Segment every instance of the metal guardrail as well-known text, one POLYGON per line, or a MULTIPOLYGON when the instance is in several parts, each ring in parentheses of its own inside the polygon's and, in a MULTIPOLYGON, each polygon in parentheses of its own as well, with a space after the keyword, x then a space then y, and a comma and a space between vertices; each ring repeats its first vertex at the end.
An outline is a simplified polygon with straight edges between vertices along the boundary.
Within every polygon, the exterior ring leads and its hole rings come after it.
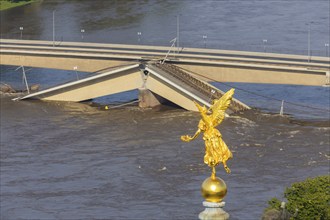
MULTIPOLYGON (((53 46, 52 41, 21 40, 4 39, 0 38, 0 45, 2 49, 13 49, 38 50, 42 51, 45 50, 58 51, 85 52, 102 53, 107 52, 116 53, 139 54, 143 56, 159 56, 163 57, 170 48, 158 45, 159 46, 138 45, 94 43, 80 42, 61 42, 61 44, 53 46)), ((180 48, 180 53, 171 53, 171 58, 196 58, 218 60, 224 59, 228 61, 234 61, 238 58, 240 62, 258 62, 260 63, 265 62, 270 64, 274 62, 278 64, 279 63, 297 65, 307 64, 312 66, 318 64, 329 64, 330 61, 328 57, 311 57, 310 63, 308 60, 308 56, 295 55, 291 54, 277 54, 231 50, 208 49, 190 48, 184 47, 186 48, 180 48)))
MULTIPOLYGON (((225 43, 217 44, 209 42, 205 44, 202 39, 199 41, 186 41, 188 42, 180 41, 181 46, 185 48, 187 47, 205 49, 232 50, 236 51, 257 52, 263 52, 271 54, 291 54, 308 56, 307 44, 303 50, 301 46, 298 50, 298 48, 284 48, 269 44, 266 45, 244 42, 240 44, 235 44, 225 43)), ((84 39, 81 38, 81 35, 71 36, 56 36, 56 45, 58 45, 65 41, 82 42, 100 43, 119 44, 135 44, 147 46, 168 46, 168 41, 163 41, 159 40, 157 41, 145 39, 141 41, 136 40, 132 40, 128 41, 123 39, 116 39, 110 38, 106 36, 95 36, 94 35, 92 39, 88 34, 84 34, 84 39)), ((39 40, 43 41, 52 39, 51 35, 41 39, 39 34, 23 33, 22 39, 20 34, 22 33, 18 32, 15 34, 0 33, 1 39, 24 40, 39 40)), ((330 50, 328 45, 324 47, 320 47, 317 49, 311 49, 310 52, 311 56, 315 56, 330 57, 330 50)))

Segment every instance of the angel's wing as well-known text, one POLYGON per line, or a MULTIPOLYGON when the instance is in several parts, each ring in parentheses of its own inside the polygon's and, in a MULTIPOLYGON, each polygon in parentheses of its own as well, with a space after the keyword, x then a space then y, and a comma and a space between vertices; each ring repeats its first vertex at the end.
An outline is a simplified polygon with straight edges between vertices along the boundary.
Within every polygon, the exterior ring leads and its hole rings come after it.
POLYGON ((234 89, 231 89, 225 93, 220 99, 216 100, 210 108, 211 111, 212 109, 212 118, 213 126, 215 127, 219 125, 223 120, 225 117, 225 112, 226 110, 229 106, 231 102, 233 94, 234 94, 234 89))
POLYGON ((195 100, 194 102, 200 113, 202 117, 202 119, 205 123, 209 123, 208 121, 210 120, 208 119, 206 114, 208 110, 205 106, 203 106, 199 105, 195 100))

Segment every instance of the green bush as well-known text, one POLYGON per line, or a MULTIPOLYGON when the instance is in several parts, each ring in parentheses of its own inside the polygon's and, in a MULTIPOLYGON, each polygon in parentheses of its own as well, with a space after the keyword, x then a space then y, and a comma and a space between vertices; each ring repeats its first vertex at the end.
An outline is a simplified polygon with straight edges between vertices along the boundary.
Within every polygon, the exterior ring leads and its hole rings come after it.
MULTIPOLYGON (((299 220, 313 219, 318 220, 330 220, 330 176, 329 175, 325 176, 321 176, 314 178, 309 178, 303 182, 299 182, 292 184, 292 186, 286 189, 283 196, 287 199, 285 210, 289 213, 290 219, 299 220)), ((269 207, 265 211, 272 209, 281 210, 280 206, 281 202, 276 198, 272 198, 269 202, 269 207)))
POLYGON ((272 199, 268 201, 269 207, 267 207, 265 211, 273 209, 280 210, 281 202, 281 201, 276 198, 272 198, 272 199))

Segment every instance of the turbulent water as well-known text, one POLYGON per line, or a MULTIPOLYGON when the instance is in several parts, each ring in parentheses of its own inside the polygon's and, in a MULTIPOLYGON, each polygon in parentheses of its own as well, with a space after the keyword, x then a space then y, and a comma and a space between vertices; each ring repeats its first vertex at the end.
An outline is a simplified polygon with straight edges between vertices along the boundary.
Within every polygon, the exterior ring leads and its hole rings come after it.
MULTIPOLYGON (((140 109, 133 105, 105 110, 102 106, 110 103, 113 108, 120 102, 136 99, 136 90, 122 94, 98 99, 91 103, 72 103, 29 101, 13 102, 9 96, 1 96, 1 130, 0 169, 1 219, 197 219, 198 214, 203 210, 200 186, 204 179, 210 175, 210 169, 203 163, 204 145, 202 138, 186 144, 180 141, 180 135, 193 134, 196 130, 199 118, 198 114, 165 106, 153 109, 140 109)), ((208 34, 206 46, 217 45, 217 47, 234 46, 237 41, 254 49, 261 49, 259 42, 265 37, 274 48, 302 51, 306 48, 307 36, 306 22, 312 21, 312 46, 321 53, 328 37, 329 19, 329 1, 160 1, 100 1, 96 4, 90 1, 49 1, 1 12, 1 36, 19 36, 19 25, 24 25, 23 38, 38 39, 51 39, 51 12, 56 9, 58 38, 81 41, 80 28, 86 28, 84 40, 99 42, 112 42, 137 43, 136 32, 143 31, 141 42, 148 44, 164 44, 176 35, 176 14, 180 14, 181 43, 203 46, 202 35, 208 34)), ((234 158, 227 163, 233 172, 228 176, 220 165, 217 173, 226 181, 228 188, 225 210, 231 215, 231 219, 260 219, 268 200, 275 196, 282 199, 284 189, 292 183, 310 177, 328 174, 330 137, 329 110, 329 88, 294 86, 228 84, 214 83, 218 87, 226 91, 231 86, 237 87, 235 96, 256 109, 228 117, 219 128, 225 141, 233 152, 234 158), (284 107, 285 117, 277 116, 282 99, 301 105, 286 103, 284 107), (256 96, 245 91, 255 92, 267 97, 256 96)), ((75 78, 75 72, 32 68, 27 74, 30 83, 39 83, 44 88, 75 78)), ((1 82, 10 83, 17 88, 21 86, 22 75, 13 67, 1 66, 1 82)), ((84 76, 89 73, 78 73, 84 76)))
MULTIPOLYGON (((198 114, 176 109, 141 110, 135 107, 129 107, 106 111, 83 104, 68 104, 52 102, 14 102, 7 98, 1 98, 1 215, 3 219, 54 219, 87 218, 128 219, 194 219, 202 209, 202 200, 199 190, 202 182, 211 172, 203 162, 203 143, 201 139, 190 143, 182 143, 178 137, 183 134, 194 134, 198 121, 198 114)), ((220 166, 218 174, 227 182, 228 192, 226 209, 234 219, 256 219, 260 217, 268 199, 275 196, 281 197, 284 188, 293 182, 327 173, 329 161, 329 127, 311 126, 290 123, 288 119, 253 112, 243 115, 230 117, 220 127, 223 137, 232 150, 235 157, 228 163, 233 172, 228 176, 220 166)))

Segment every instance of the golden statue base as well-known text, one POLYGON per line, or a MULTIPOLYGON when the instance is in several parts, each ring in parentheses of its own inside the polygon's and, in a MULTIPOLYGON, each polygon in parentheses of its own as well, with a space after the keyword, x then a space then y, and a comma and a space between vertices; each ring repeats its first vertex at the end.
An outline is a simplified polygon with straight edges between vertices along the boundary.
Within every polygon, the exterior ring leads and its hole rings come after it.
POLYGON ((221 178, 217 177, 216 178, 216 174, 215 167, 212 167, 212 173, 210 177, 206 178, 202 184, 201 189, 202 196, 207 200, 203 202, 204 207, 206 207, 204 211, 199 214, 199 219, 202 220, 225 220, 229 219, 229 214, 222 209, 223 206, 224 208, 225 202, 224 203, 223 200, 227 193, 227 187, 225 183, 221 178))
POLYGON ((225 183, 222 179, 215 176, 215 174, 212 174, 212 176, 205 179, 203 183, 202 182, 201 191, 202 195, 208 203, 209 202, 216 203, 221 202, 226 195, 227 193, 227 187, 225 183))
POLYGON ((221 208, 225 206, 225 202, 223 202, 217 203, 204 201, 203 204, 204 207, 206 207, 204 211, 199 214, 199 219, 202 220, 228 220, 230 215, 221 208))

